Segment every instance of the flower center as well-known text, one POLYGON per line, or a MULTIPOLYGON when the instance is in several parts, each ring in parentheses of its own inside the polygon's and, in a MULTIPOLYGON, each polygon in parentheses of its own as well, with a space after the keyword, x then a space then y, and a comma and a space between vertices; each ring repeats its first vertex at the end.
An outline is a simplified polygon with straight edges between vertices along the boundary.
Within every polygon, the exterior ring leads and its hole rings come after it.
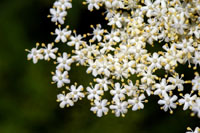
POLYGON ((166 104, 169 105, 170 105, 170 100, 166 100, 166 104))
POLYGON ((66 64, 66 60, 63 60, 63 64, 66 64))
POLYGON ((102 109, 102 106, 100 105, 98 105, 98 109, 102 109))
POLYGON ((61 30, 60 35, 61 36, 65 35, 64 34, 61 30))
POLYGON ((60 81, 61 80, 64 78, 61 76, 58 77, 60 81))
POLYGON ((74 91, 75 96, 78 92, 76 91, 74 91))
POLYGON ((94 94, 98 93, 94 90, 93 93, 94 94))
POLYGON ((190 102, 190 99, 188 98, 187 97, 186 102, 190 102))
POLYGON ((120 94, 120 90, 117 90, 117 94, 120 94))

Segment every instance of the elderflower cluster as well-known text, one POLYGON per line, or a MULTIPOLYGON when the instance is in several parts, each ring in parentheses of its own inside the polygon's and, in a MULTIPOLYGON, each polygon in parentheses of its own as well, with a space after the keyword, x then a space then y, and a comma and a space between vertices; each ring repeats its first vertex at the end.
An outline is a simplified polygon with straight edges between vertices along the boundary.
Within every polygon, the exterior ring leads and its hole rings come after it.
MULTIPOLYGON (((93 32, 81 35, 76 33, 76 30, 69 29, 69 26, 63 27, 67 14, 67 10, 72 8, 72 0, 57 0, 51 9, 49 17, 57 26, 54 32, 50 33, 55 37, 55 43, 63 42, 66 46, 74 48, 71 53, 57 53, 59 45, 52 43, 47 45, 37 43, 35 48, 28 52, 28 60, 33 60, 33 63, 37 63, 40 60, 53 60, 56 68, 52 78, 53 82, 57 85, 57 88, 65 88, 68 89, 57 95, 57 101, 60 102, 60 107, 73 106, 75 102, 85 97, 90 100, 92 106, 90 110, 95 113, 98 117, 105 115, 110 111, 118 117, 125 116, 129 109, 133 111, 139 110, 144 108, 144 104, 148 102, 147 98, 152 95, 159 96, 158 103, 165 112, 169 111, 171 114, 179 105, 183 105, 183 110, 191 109, 193 115, 197 114, 200 119, 200 77, 198 73, 200 62, 200 1, 198 0, 105 0, 87 0, 82 4, 87 5, 89 11, 104 9, 104 14, 107 25, 111 27, 110 30, 103 28, 101 24, 91 25, 93 32), (73 63, 87 67, 86 73, 91 74, 94 78, 94 83, 91 83, 86 87, 76 84, 69 86, 70 82, 69 72, 73 63), (188 69, 194 69, 194 79, 188 80, 184 80, 184 75, 175 71, 179 64, 188 65, 188 69), (147 46, 153 47, 156 45, 162 46, 162 51, 155 52, 151 53, 147 50, 147 46), (184 84, 192 84, 189 92, 185 93, 184 84), (164 70, 166 75, 160 76, 156 75, 156 70, 164 70), (104 95, 109 93, 112 97, 111 100, 104 95)), ((199 132, 199 128, 196 128, 195 131, 189 131, 194 133, 199 132)))

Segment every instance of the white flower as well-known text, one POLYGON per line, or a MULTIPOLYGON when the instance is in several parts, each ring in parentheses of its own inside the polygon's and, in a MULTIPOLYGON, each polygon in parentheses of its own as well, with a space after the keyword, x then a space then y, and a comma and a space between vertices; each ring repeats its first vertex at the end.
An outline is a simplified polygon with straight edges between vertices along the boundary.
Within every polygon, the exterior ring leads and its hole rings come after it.
POLYGON ((172 17, 174 18, 173 21, 174 19, 174 24, 172 24, 172 27, 176 29, 178 33, 183 34, 184 34, 184 30, 187 29, 188 25, 187 27, 187 24, 185 24, 185 19, 183 11, 180 15, 179 13, 176 17, 172 17))
POLYGON ((198 97, 194 102, 194 104, 192 106, 192 111, 195 113, 197 113, 197 115, 200 119, 200 98, 198 97))
MULTIPOLYGON (((189 35, 193 35, 194 33, 195 37, 199 39, 200 37, 200 27, 196 25, 192 26, 191 25, 190 32, 187 34, 189 35)), ((200 17, 199 16, 199 18, 200 18, 200 17)))
POLYGON ((108 85, 110 85, 111 84, 110 79, 109 81, 107 77, 103 77, 105 78, 98 78, 95 80, 99 86, 99 87, 104 89, 104 91, 108 91, 108 85))
POLYGON ((139 95, 141 96, 133 97, 133 98, 128 100, 128 103, 133 106, 132 109, 134 111, 138 110, 139 109, 143 109, 144 107, 143 101, 144 102, 145 102, 144 99, 145 99, 145 95, 143 94, 139 95))
POLYGON ((182 42, 175 44, 175 46, 179 49, 181 49, 184 53, 188 54, 195 51, 195 49, 192 45, 193 41, 192 39, 186 40, 188 39, 183 39, 182 42))
POLYGON ((192 60, 192 61, 195 65, 196 68, 198 64, 200 67, 200 52, 199 51, 195 51, 194 56, 192 60))
POLYGON ((95 29, 92 25, 93 30, 93 34, 91 35, 93 35, 92 39, 93 41, 97 40, 99 43, 102 39, 102 36, 104 32, 104 29, 101 29, 101 24, 98 24, 95 29))
POLYGON ((155 82, 156 75, 153 75, 151 69, 148 70, 143 72, 142 75, 141 82, 148 85, 154 84, 155 82))
MULTIPOLYGON (((147 50, 142 48, 142 46, 141 45, 137 45, 133 47, 132 48, 132 52, 130 53, 134 53, 135 59, 137 59, 141 58, 141 56, 146 54, 147 52, 147 50)), ((130 49, 129 47, 128 49, 130 49)))
POLYGON ((86 1, 88 4, 88 10, 93 11, 94 6, 97 10, 98 9, 100 8, 99 5, 99 0, 86 0, 86 1))
POLYGON ((125 95, 126 91, 124 88, 120 87, 120 83, 115 83, 114 90, 110 90, 110 94, 113 95, 113 99, 119 99, 124 100, 125 99, 125 95))
POLYGON ((165 112, 169 110, 167 109, 169 109, 171 113, 173 108, 174 110, 177 106, 176 103, 173 103, 179 98, 175 95, 174 95, 171 97, 166 94, 165 94, 163 99, 159 100, 158 103, 159 104, 164 106, 162 108, 165 112))
MULTIPOLYGON (((129 74, 129 72, 133 75, 134 75, 136 71, 134 67, 136 63, 134 62, 136 61, 133 61, 123 60, 123 67, 125 70, 126 72, 126 69, 129 74)), ((122 76, 127 77, 129 76, 124 76, 124 75, 122 76)))
POLYGON ((162 95, 163 96, 167 94, 168 91, 169 93, 169 91, 174 89, 176 87, 172 85, 167 85, 166 79, 164 77, 161 82, 162 83, 156 83, 155 86, 156 91, 155 89, 154 94, 155 95, 162 95))
POLYGON ((65 70, 69 70, 72 68, 70 66, 73 61, 71 58, 69 58, 68 54, 65 52, 64 51, 63 56, 57 58, 57 62, 58 64, 56 68, 59 69, 63 69, 64 67, 65 70))
POLYGON ((93 99, 100 100, 101 98, 101 94, 102 96, 104 92, 102 92, 104 91, 100 89, 98 84, 96 84, 93 88, 93 85, 91 89, 91 87, 87 87, 86 89, 88 92, 88 96, 86 97, 90 100, 95 100, 93 99))
POLYGON ((54 76, 52 78, 54 82, 57 82, 57 87, 59 88, 63 87, 66 82, 66 84, 70 83, 70 80, 68 78, 68 72, 67 71, 61 72, 60 70, 56 70, 56 72, 54 76))
POLYGON ((98 74, 105 74, 108 78, 110 75, 110 69, 111 65, 109 61, 104 57, 100 57, 97 61, 98 69, 98 74))
MULTIPOLYGON (((108 9, 107 8, 105 13, 106 15, 105 19, 108 20, 108 19, 113 17, 115 13, 113 10, 108 9)), ((107 4, 108 2, 104 3, 107 4)), ((109 4, 108 6, 110 6, 109 4)), ((111 2, 109 2, 109 3, 110 3, 111 2)))
POLYGON ((81 85, 76 88, 76 86, 75 85, 71 85, 70 89, 69 87, 70 93, 69 94, 71 95, 72 99, 74 102, 78 101, 78 99, 80 99, 84 98, 85 95, 84 94, 82 91, 83 91, 83 86, 81 85))
POLYGON ((75 54, 76 55, 72 56, 72 60, 73 59, 77 61, 82 65, 83 65, 88 58, 85 56, 85 53, 82 49, 81 51, 77 50, 76 49, 75 54))
POLYGON ((92 73, 92 74, 95 78, 98 74, 97 71, 97 67, 98 67, 96 62, 92 61, 94 60, 89 59, 88 61, 87 59, 88 66, 89 66, 86 71, 88 73, 92 73))
POLYGON ((64 24, 64 19, 67 14, 67 12, 65 11, 63 11, 58 8, 54 9, 56 8, 52 8, 50 9, 51 17, 51 21, 56 23, 59 22, 60 24, 64 24))
POLYGON ((112 3, 112 7, 119 8, 123 8, 124 7, 124 3, 121 1, 117 0, 113 0, 112 3))
POLYGON ((37 46, 36 48, 32 48, 30 52, 28 49, 29 54, 27 56, 28 61, 29 60, 33 59, 33 63, 35 64, 39 61, 37 60, 42 60, 43 59, 42 50, 43 49, 37 49, 37 46))
POLYGON ((55 54, 58 50, 58 48, 52 48, 53 46, 53 44, 48 44, 48 45, 44 50, 43 48, 44 52, 44 59, 46 60, 50 60, 50 58, 55 59, 56 59, 56 55, 55 54))
POLYGON ((55 2, 54 5, 55 7, 60 8, 63 10, 65 10, 71 8, 72 8, 71 0, 59 0, 55 2))
POLYGON ((64 44, 66 42, 68 37, 71 35, 71 31, 68 31, 67 28, 62 29, 58 28, 56 30, 55 28, 55 33, 52 35, 57 35, 56 39, 55 40, 56 43, 60 42, 60 39, 64 44))
POLYGON ((145 91, 149 97, 152 93, 153 95, 152 88, 151 86, 143 85, 145 84, 139 86, 140 89, 145 91))
POLYGON ((136 72, 141 73, 145 73, 145 71, 147 68, 147 66, 146 65, 142 63, 138 63, 136 66, 136 72))
POLYGON ((182 104, 184 104, 183 109, 184 110, 188 109, 188 107, 192 106, 194 102, 195 99, 196 101, 197 96, 195 95, 191 96, 191 94, 185 94, 183 98, 181 99, 179 99, 179 103, 182 104))
POLYGON ((115 50, 112 46, 114 45, 112 43, 106 42, 103 43, 102 41, 101 43, 99 43, 102 48, 100 50, 101 53, 103 54, 110 51, 114 51, 115 50))
POLYGON ((119 13, 118 13, 113 16, 115 17, 110 18, 109 21, 108 25, 115 25, 119 28, 123 27, 122 26, 122 22, 121 24, 122 19, 119 13))
POLYGON ((94 55, 95 57, 99 55, 100 52, 98 50, 96 45, 95 44, 91 44, 89 45, 85 45, 85 48, 81 50, 85 51, 84 52, 87 58, 90 58, 91 59, 94 55))
POLYGON ((151 69, 158 68, 160 69, 161 67, 159 55, 157 53, 153 53, 152 57, 147 57, 147 60, 151 63, 150 67, 151 69))
POLYGON ((128 103, 125 101, 120 101, 119 99, 115 99, 114 101, 114 105, 110 105, 110 109, 114 111, 112 112, 116 114, 114 115, 117 117, 121 116, 119 115, 125 116, 126 112, 127 114, 128 108, 127 110, 128 103))
POLYGON ((107 114, 109 109, 106 107, 108 103, 106 99, 104 99, 100 101, 98 100, 94 100, 94 104, 96 104, 92 107, 91 108, 90 110, 97 114, 98 117, 102 117, 103 113, 105 116, 107 114))
POLYGON ((70 36, 70 40, 72 40, 66 44, 69 46, 74 46, 75 44, 75 49, 78 50, 82 44, 85 44, 85 42, 81 40, 84 38, 80 35, 76 35, 75 33, 75 36, 70 36))
POLYGON ((183 79, 182 81, 182 77, 180 78, 179 78, 178 74, 177 76, 171 77, 168 78, 168 82, 173 83, 171 84, 175 85, 176 88, 177 86, 179 91, 183 91, 184 89, 184 85, 183 87, 184 81, 183 79))
POLYGON ((192 90, 197 91, 195 90, 199 91, 200 89, 200 76, 198 75, 197 74, 193 80, 192 79, 192 83, 193 87, 192 85, 192 90))
POLYGON ((67 106, 73 106, 74 104, 72 100, 71 101, 71 96, 69 94, 63 95, 65 94, 58 94, 57 97, 57 101, 60 102, 60 108, 64 108, 65 106, 69 107, 67 106))
POLYGON ((182 64, 183 64, 183 58, 182 60, 183 52, 184 51, 179 51, 177 50, 175 45, 177 44, 174 44, 170 47, 169 47, 165 45, 164 44, 163 49, 165 49, 167 51, 164 56, 163 58, 162 56, 162 61, 161 61, 164 65, 162 66, 164 66, 166 70, 170 70, 170 69, 178 64, 178 62, 182 64))
POLYGON ((134 86, 132 81, 129 81, 129 84, 124 86, 124 87, 126 90, 126 94, 129 96, 135 96, 138 90, 138 88, 135 84, 134 86))
POLYGON ((108 8, 112 8, 112 6, 111 1, 109 1, 105 0, 104 3, 105 1, 105 6, 108 8))
POLYGON ((105 35, 105 39, 108 40, 110 41, 108 42, 120 42, 121 40, 119 37, 120 31, 116 30, 111 30, 111 32, 105 35))

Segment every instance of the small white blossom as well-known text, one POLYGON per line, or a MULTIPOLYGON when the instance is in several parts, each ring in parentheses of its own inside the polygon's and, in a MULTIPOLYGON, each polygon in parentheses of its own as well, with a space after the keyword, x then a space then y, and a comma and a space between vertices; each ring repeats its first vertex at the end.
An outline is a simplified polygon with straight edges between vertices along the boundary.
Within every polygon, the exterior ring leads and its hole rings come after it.
POLYGON ((155 84, 156 91, 155 89, 154 93, 155 95, 159 95, 159 94, 163 96, 167 94, 169 91, 174 89, 176 87, 172 85, 167 85, 167 82, 165 78, 164 77, 161 81, 161 83, 157 84, 159 83, 155 84))
POLYGON ((105 35, 105 39, 108 40, 110 41, 108 42, 119 42, 122 40, 119 38, 119 34, 120 34, 118 30, 112 30, 111 32, 105 35))
POLYGON ((98 40, 96 41, 100 42, 102 40, 102 36, 104 32, 104 29, 101 29, 101 25, 99 23, 96 27, 95 29, 93 26, 93 32, 92 36, 93 34, 92 41, 98 40))
POLYGON ((121 88, 124 86, 120 87, 120 83, 115 83, 114 89, 110 91, 110 94, 113 95, 113 99, 121 99, 121 100, 125 99, 125 95, 126 91, 124 88, 121 88))
POLYGON ((55 7, 60 8, 63 10, 66 10, 67 7, 67 9, 72 8, 72 5, 71 0, 59 0, 55 2, 54 5, 55 7))
POLYGON ((195 51, 194 55, 194 59, 193 57, 192 61, 195 65, 195 67, 200 66, 200 51, 195 51))
MULTIPOLYGON (((199 39, 200 37, 200 27, 196 25, 195 26, 191 26, 190 31, 188 34, 189 35, 195 35, 195 37, 199 39)), ((200 18, 200 17, 199 16, 199 18, 200 18)))
POLYGON ((92 74, 95 78, 98 74, 97 70, 98 68, 98 67, 97 63, 90 59, 88 60, 87 61, 89 66, 86 71, 88 73, 92 73, 92 74))
POLYGON ((76 35, 75 33, 75 36, 70 36, 70 40, 72 40, 66 44, 69 46, 75 46, 75 49, 78 50, 79 49, 81 45, 85 44, 85 42, 81 40, 84 38, 80 35, 76 35))
POLYGON ((114 17, 109 19, 109 21, 108 25, 115 25, 119 28, 123 27, 122 26, 122 22, 121 24, 122 19, 119 13, 117 15, 116 13, 114 17))
POLYGON ((200 89, 200 76, 198 75, 197 74, 193 80, 192 79, 192 83, 193 87, 192 85, 192 90, 197 91, 195 90, 199 91, 200 89))
POLYGON ((65 70, 69 70, 72 68, 70 66, 73 61, 71 58, 69 58, 68 54, 64 52, 63 55, 63 56, 57 58, 57 62, 58 64, 56 68, 59 69, 63 69, 64 67, 65 70))
POLYGON ((103 101, 95 100, 94 101, 95 106, 94 104, 93 108, 92 106, 90 110, 97 114, 98 117, 102 117, 103 113, 105 116, 107 114, 109 109, 106 107, 108 103, 106 99, 101 100, 103 101))
POLYGON ((114 111, 112 112, 114 112, 116 117, 119 117, 121 114, 123 116, 127 113, 128 109, 127 110, 128 103, 125 101, 120 101, 119 99, 115 99, 114 102, 114 104, 112 105, 110 105, 110 109, 114 111))
POLYGON ((147 60, 151 63, 150 68, 152 69, 157 68, 161 68, 160 59, 158 54, 157 53, 153 53, 152 57, 148 57, 147 60))
POLYGON ((81 85, 77 87, 75 85, 71 85, 70 89, 69 87, 70 93, 69 94, 71 95, 72 99, 74 102, 78 101, 78 99, 80 99, 84 98, 85 95, 84 94, 82 91, 83 91, 83 86, 81 85))
POLYGON ((100 100, 101 98, 101 94, 102 96, 104 92, 102 92, 104 91, 100 89, 98 84, 97 84, 93 87, 94 86, 90 87, 87 87, 86 89, 88 93, 87 99, 88 98, 90 100, 95 100, 93 99, 100 100))
POLYGON ((60 108, 64 108, 65 106, 69 107, 67 106, 73 106, 74 104, 75 103, 71 100, 71 96, 69 94, 63 95, 65 94, 58 94, 57 97, 57 101, 60 102, 60 108))
POLYGON ((197 115, 200 119, 200 98, 198 97, 194 102, 194 104, 192 106, 192 111, 195 113, 197 113, 197 115))
POLYGON ((165 94, 163 99, 159 100, 158 103, 159 104, 164 106, 162 108, 165 112, 168 111, 168 108, 171 112, 173 108, 174 110, 177 106, 175 102, 178 98, 176 95, 174 95, 171 97, 166 94, 165 94))
POLYGON ((144 107, 143 101, 144 102, 145 102, 144 99, 145 99, 145 95, 143 94, 139 95, 141 96, 135 97, 133 98, 128 100, 128 102, 131 106, 132 104, 132 110, 135 111, 139 109, 143 109, 144 107))
POLYGON ((82 65, 83 65, 88 58, 85 56, 85 53, 82 49, 81 51, 77 50, 76 49, 75 54, 76 55, 72 56, 72 59, 76 61, 82 65))
POLYGON ((44 50, 44 59, 46 60, 50 60, 50 58, 55 59, 56 59, 56 55, 55 54, 58 50, 58 48, 52 48, 53 46, 53 44, 48 44, 46 48, 42 50, 44 50))
POLYGON ((110 71, 110 62, 104 57, 102 57, 97 60, 98 70, 98 74, 104 74, 109 77, 111 72, 110 71))
POLYGON ((61 24, 64 24, 64 19, 67 14, 67 12, 65 11, 63 11, 58 8, 52 8, 50 9, 51 17, 51 21, 57 23, 57 22, 61 24))
POLYGON ((29 60, 33 59, 33 63, 35 64, 39 61, 37 60, 42 60, 43 59, 42 50, 43 49, 37 49, 37 46, 36 48, 32 48, 31 51, 27 51, 30 53, 27 55, 27 59, 29 60))
POLYGON ((129 81, 129 84, 124 86, 124 87, 126 90, 126 94, 129 96, 135 96, 137 92, 138 88, 135 84, 134 86, 132 81, 129 81))
POLYGON ((60 70, 56 70, 56 72, 54 76, 52 78, 55 83, 57 82, 57 87, 60 88, 64 86, 64 84, 66 84, 70 83, 70 80, 68 78, 68 72, 67 71, 61 72, 60 70))
POLYGON ((172 83, 172 84, 176 86, 174 87, 177 87, 179 91, 183 91, 184 89, 183 83, 184 84, 185 83, 183 79, 182 81, 182 76, 180 79, 179 76, 174 76, 176 77, 170 77, 168 78, 168 82, 172 83))
POLYGON ((60 42, 60 39, 64 44, 66 42, 68 37, 71 35, 71 31, 68 31, 67 28, 62 29, 58 28, 59 29, 55 29, 55 33, 52 35, 57 35, 56 39, 55 40, 56 43, 60 42))
POLYGON ((86 0, 86 1, 88 4, 88 10, 93 11, 93 8, 99 9, 100 8, 99 5, 99 0, 86 0))
POLYGON ((182 104, 184 104, 183 109, 184 110, 188 109, 188 107, 192 106, 194 104, 194 100, 196 100, 197 96, 195 95, 191 96, 191 94, 185 94, 183 98, 181 99, 179 99, 179 103, 182 104))
POLYGON ((96 81, 99 86, 99 87, 104 89, 104 91, 108 91, 108 85, 112 84, 111 83, 110 80, 106 79, 108 78, 106 77, 102 78, 97 78, 96 81))

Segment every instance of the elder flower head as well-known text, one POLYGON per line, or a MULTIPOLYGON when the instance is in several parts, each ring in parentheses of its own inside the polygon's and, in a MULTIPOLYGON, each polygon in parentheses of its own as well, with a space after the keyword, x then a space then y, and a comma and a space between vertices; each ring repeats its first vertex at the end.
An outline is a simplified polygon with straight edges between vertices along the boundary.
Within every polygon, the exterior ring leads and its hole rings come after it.
MULTIPOLYGON (((73 106, 76 101, 85 97, 90 100, 92 106, 90 110, 100 117, 107 114, 111 110, 117 117, 126 115, 130 106, 133 111, 140 109, 144 109, 144 103, 148 102, 148 96, 158 96, 158 103, 165 112, 169 110, 173 114, 172 110, 177 108, 177 105, 183 105, 183 110, 190 110, 200 118, 200 96, 200 78, 198 72, 194 73, 194 78, 186 81, 184 75, 177 72, 178 65, 187 65, 190 70, 199 71, 200 61, 200 16, 200 2, 197 0, 173 0, 171 1, 163 0, 86 0, 83 3, 89 11, 98 10, 103 7, 105 10, 104 14, 108 28, 99 23, 95 26, 91 25, 92 33, 77 34, 76 30, 68 28, 70 26, 64 26, 68 9, 72 8, 72 0, 56 0, 51 9, 49 17, 52 22, 56 23, 55 33, 50 34, 56 37, 54 41, 57 45, 50 43, 47 45, 37 43, 36 47, 29 50, 27 58, 35 63, 43 59, 48 61, 52 59, 55 65, 55 72, 52 77, 53 83, 57 83, 57 88, 67 88, 66 93, 59 94, 57 98, 61 108, 68 106, 73 106), (82 66, 86 67, 86 73, 92 75, 94 83, 90 83, 85 90, 82 85, 73 85, 69 86, 70 80, 68 73, 71 69, 73 62, 77 66, 82 66), (60 44, 57 42, 64 43, 66 47, 70 46, 73 50, 70 52, 59 53, 58 48, 60 44), (160 46, 160 52, 153 49, 149 50, 149 47, 156 47, 160 46), (112 101, 110 101, 104 96, 110 93, 112 101), (157 70, 163 70, 163 76, 157 74, 157 70), (185 84, 190 84, 193 87, 185 89, 185 84)), ((189 128, 189 132, 199 132, 198 127, 194 131, 189 128)))

